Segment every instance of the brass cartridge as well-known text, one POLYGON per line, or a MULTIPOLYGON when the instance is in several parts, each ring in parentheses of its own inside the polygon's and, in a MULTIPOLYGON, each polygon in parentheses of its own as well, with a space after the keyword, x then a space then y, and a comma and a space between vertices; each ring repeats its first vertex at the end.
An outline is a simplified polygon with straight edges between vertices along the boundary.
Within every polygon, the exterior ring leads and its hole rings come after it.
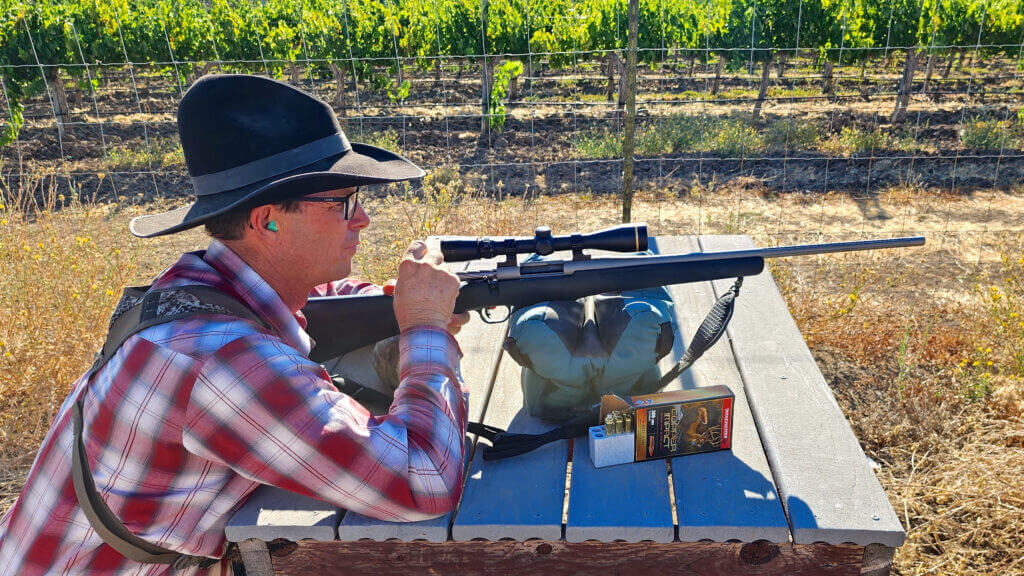
POLYGON ((624 424, 626 433, 632 433, 633 429, 633 415, 628 412, 624 414, 624 424))
POLYGON ((609 413, 605 419, 605 431, 606 435, 610 436, 615 434, 615 420, 614 413, 609 413))

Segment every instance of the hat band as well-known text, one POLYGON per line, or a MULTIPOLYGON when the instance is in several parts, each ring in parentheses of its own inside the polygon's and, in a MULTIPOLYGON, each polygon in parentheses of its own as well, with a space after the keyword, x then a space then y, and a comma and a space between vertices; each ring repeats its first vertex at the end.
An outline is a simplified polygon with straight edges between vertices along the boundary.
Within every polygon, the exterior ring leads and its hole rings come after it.
POLYGON ((329 157, 351 150, 351 145, 344 133, 339 132, 326 137, 282 152, 222 171, 204 175, 190 177, 197 196, 212 195, 232 190, 286 173, 329 157))

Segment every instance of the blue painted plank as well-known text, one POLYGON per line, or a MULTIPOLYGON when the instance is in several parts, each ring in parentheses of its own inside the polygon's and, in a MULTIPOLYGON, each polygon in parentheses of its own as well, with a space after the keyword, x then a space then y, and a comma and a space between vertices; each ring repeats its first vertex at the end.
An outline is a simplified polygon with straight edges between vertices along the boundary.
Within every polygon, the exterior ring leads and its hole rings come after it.
MULTIPOLYGON (((558 541, 562 535, 562 514, 569 441, 557 441, 524 455, 503 460, 483 461, 481 446, 488 442, 481 438, 471 463, 464 493, 452 529, 452 539, 457 540, 471 540, 477 538, 496 540, 504 538, 523 540, 534 538, 558 541)), ((539 433, 549 431, 554 425, 528 415, 524 409, 520 381, 521 369, 506 354, 501 357, 498 374, 484 418, 485 423, 519 433, 539 433)))
POLYGON ((664 459, 597 468, 591 462, 587 439, 582 437, 575 439, 566 536, 566 540, 572 542, 591 540, 606 542, 618 540, 633 542, 648 540, 658 542, 670 542, 675 540, 666 464, 664 459))
MULTIPOLYGON (((760 275, 747 279, 743 289, 746 294, 756 294, 755 298, 740 297, 729 333, 749 403, 792 529, 794 541, 799 544, 818 542, 837 544, 848 542, 860 545, 881 544, 896 548, 903 543, 905 535, 900 523, 842 412, 817 366, 767 269, 760 275)), ((705 236, 700 239, 701 249, 708 251, 753 248, 754 244, 746 237, 705 236)), ((718 294, 728 289, 730 281, 715 281, 714 286, 718 294)))
MULTIPOLYGON (((685 373, 688 377, 681 382, 684 388, 725 385, 734 392, 732 450, 678 457, 671 460, 672 479, 679 527, 678 538, 682 541, 713 540, 723 542, 728 540, 786 542, 790 541, 790 532, 746 397, 728 337, 724 337, 710 349, 685 373)), ((713 290, 710 282, 676 285, 671 288, 682 338, 677 339, 676 357, 680 356, 715 301, 713 290)), ((663 253, 684 253, 700 251, 695 237, 659 238, 663 253)), ((757 293, 744 289, 739 298, 758 299, 757 293)))
MULTIPOLYGON (((621 540, 633 542, 645 540, 670 543, 675 537, 666 461, 658 460, 599 468, 593 466, 586 437, 575 438, 566 532, 566 540, 576 542, 588 540, 608 541, 621 540)), ((659 253, 658 240, 651 238, 648 245, 653 252, 659 253)), ((663 367, 671 366, 670 353, 664 360, 663 367)), ((679 389, 678 381, 670 384, 669 389, 679 389)))

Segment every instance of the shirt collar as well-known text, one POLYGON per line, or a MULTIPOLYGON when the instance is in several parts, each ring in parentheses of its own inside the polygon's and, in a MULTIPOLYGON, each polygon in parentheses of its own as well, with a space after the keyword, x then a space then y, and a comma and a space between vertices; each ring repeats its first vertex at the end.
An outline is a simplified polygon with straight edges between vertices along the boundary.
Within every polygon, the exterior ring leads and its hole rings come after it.
POLYGON ((186 253, 154 283, 154 287, 164 288, 197 283, 211 286, 222 290, 239 299, 261 318, 272 326, 284 342, 307 356, 314 343, 304 329, 306 322, 300 311, 291 311, 272 287, 238 255, 220 241, 213 240, 206 251, 186 253))

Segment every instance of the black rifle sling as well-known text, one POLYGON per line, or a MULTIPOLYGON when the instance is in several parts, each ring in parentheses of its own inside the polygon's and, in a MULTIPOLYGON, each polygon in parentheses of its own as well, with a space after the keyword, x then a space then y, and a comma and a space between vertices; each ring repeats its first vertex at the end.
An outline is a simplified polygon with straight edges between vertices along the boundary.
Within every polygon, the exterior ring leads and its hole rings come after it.
POLYGON ((105 342, 86 378, 86 383, 74 406, 73 482, 78 502, 92 527, 104 542, 129 559, 142 564, 169 564, 178 569, 195 566, 206 568, 216 563, 218 559, 178 553, 150 543, 132 533, 113 513, 97 491, 88 461, 83 439, 83 394, 94 376, 110 359, 121 345, 134 334, 153 326, 199 315, 226 315, 239 317, 267 327, 250 309, 240 302, 210 287, 195 285, 161 290, 147 291, 149 287, 127 287, 113 319, 105 342), (168 305, 168 300, 179 300, 168 305), (161 306, 166 309, 161 315, 161 306))
MULTIPOLYGON (((553 441, 571 438, 587 434, 589 427, 599 424, 600 404, 595 404, 590 410, 543 434, 519 434, 503 432, 491 437, 492 445, 484 448, 483 455, 484 460, 497 460, 524 454, 553 441)), ((724 333, 733 314, 736 299, 743 281, 741 276, 727 292, 718 298, 696 332, 683 356, 658 382, 658 389, 662 388, 678 377, 719 340, 724 333)))
MULTIPOLYGON (((394 397, 367 386, 361 384, 352 379, 334 375, 332 381, 337 389, 359 402, 376 414, 375 410, 385 411, 394 401, 394 397)), ((467 433, 478 435, 493 441, 498 434, 505 433, 502 429, 477 422, 467 422, 467 433)))

